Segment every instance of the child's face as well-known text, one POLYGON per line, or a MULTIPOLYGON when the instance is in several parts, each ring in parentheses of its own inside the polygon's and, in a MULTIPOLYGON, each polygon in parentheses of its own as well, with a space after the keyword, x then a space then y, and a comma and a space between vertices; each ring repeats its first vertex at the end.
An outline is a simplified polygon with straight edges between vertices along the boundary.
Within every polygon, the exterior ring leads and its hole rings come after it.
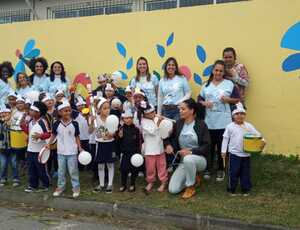
POLYGON ((66 120, 71 118, 71 114, 72 110, 71 112, 71 107, 66 107, 60 110, 59 111, 59 115, 60 115, 62 119, 66 119, 66 120))
POLYGON ((54 100, 50 99, 52 100, 47 100, 43 103, 48 107, 46 108, 51 109, 54 105, 54 100))
POLYGON ((40 113, 31 109, 30 108, 29 113, 30 117, 35 118, 39 118, 40 114, 40 113))
POLYGON ((8 104, 13 107, 17 106, 16 105, 16 98, 12 96, 8 97, 8 104))
POLYGON ((144 116, 144 117, 150 119, 154 119, 155 115, 155 111, 152 112, 143 114, 145 115, 144 116))
POLYGON ((128 125, 132 125, 133 123, 133 118, 131 117, 127 117, 123 118, 123 120, 124 124, 128 125))
POLYGON ((100 109, 100 113, 101 115, 106 117, 109 116, 110 112, 110 106, 108 102, 107 102, 103 103, 103 104, 100 109))
POLYGON ((0 112, 0 117, 2 121, 8 121, 10 119, 11 113, 9 112, 2 112, 1 114, 0 112))
POLYGON ((112 98, 114 95, 114 91, 112 90, 106 90, 105 93, 108 98, 112 98))
POLYGON ((127 92, 126 91, 125 96, 128 100, 132 98, 132 93, 131 92, 127 92))
POLYGON ((20 111, 23 111, 25 108, 25 103, 20 101, 19 100, 16 104, 16 108, 20 111))
POLYGON ((236 113, 233 117, 234 121, 239 124, 242 124, 245 120, 245 118, 246 114, 244 113, 236 113))

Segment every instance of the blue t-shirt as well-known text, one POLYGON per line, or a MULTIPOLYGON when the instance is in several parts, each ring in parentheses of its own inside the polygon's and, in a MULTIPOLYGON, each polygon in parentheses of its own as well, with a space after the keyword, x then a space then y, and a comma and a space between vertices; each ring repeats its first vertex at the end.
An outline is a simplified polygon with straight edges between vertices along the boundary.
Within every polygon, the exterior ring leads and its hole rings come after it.
POLYGON ((34 77, 32 86, 34 90, 42 92, 49 92, 49 90, 50 80, 48 76, 44 75, 41 77, 39 77, 35 75, 32 77, 34 77))
POLYGON ((56 77, 55 76, 54 81, 51 81, 49 77, 49 81, 50 83, 49 86, 49 91, 48 91, 51 96, 54 97, 55 97, 55 93, 59 90, 62 90, 65 94, 66 96, 68 92, 68 83, 66 82, 62 82, 60 78, 61 77, 56 77))
POLYGON ((201 88, 200 96, 206 101, 210 101, 214 104, 212 108, 206 108, 206 112, 205 121, 208 127, 208 129, 225 129, 228 124, 232 121, 230 105, 228 103, 224 103, 221 101, 221 97, 224 96, 230 97, 232 93, 234 87, 233 83, 229 80, 224 79, 222 82, 217 85, 215 85, 211 82, 207 88, 205 85, 201 88))
POLYGON ((177 105, 178 103, 186 94, 191 92, 191 90, 187 80, 184 76, 178 76, 176 75, 171 79, 164 78, 160 80, 159 85, 159 92, 163 99, 162 100, 162 104, 165 105, 177 105))
POLYGON ((12 89, 9 84, 5 82, 1 79, 0 80, 0 106, 3 106, 5 104, 7 97, 12 91, 12 89))
POLYGON ((24 88, 18 88, 16 91, 17 94, 22 96, 23 97, 27 98, 26 97, 26 94, 34 90, 33 89, 31 86, 28 86, 24 88))
POLYGON ((186 148, 191 149, 196 148, 199 146, 198 143, 198 137, 194 129, 195 121, 192 122, 188 124, 186 122, 183 127, 179 136, 179 144, 181 149, 186 148))
POLYGON ((134 78, 131 80, 130 84, 130 88, 134 89, 137 87, 141 89, 145 92, 145 94, 148 99, 149 103, 153 105, 153 106, 157 106, 157 102, 156 89, 157 88, 159 83, 158 79, 155 75, 151 75, 151 77, 150 81, 147 81, 147 76, 141 76, 139 81, 135 81, 137 80, 134 78))

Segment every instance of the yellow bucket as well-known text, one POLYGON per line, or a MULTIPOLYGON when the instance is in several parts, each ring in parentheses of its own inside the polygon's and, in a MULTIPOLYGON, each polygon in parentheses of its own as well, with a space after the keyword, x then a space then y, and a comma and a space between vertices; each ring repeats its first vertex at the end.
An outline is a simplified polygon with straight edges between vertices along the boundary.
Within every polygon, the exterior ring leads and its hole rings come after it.
POLYGON ((264 139, 260 136, 255 135, 251 134, 245 134, 243 140, 243 142, 244 152, 249 153, 261 153, 264 147, 265 143, 263 140, 264 139))
POLYGON ((22 149, 27 147, 27 136, 25 132, 17 130, 10 130, 10 134, 11 148, 16 149, 22 149))

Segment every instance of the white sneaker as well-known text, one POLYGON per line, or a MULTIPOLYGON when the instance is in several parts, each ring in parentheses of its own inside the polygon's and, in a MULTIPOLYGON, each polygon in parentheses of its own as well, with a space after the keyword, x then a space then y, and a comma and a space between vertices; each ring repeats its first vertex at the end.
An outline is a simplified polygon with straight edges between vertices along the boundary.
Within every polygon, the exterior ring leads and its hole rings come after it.
POLYGON ((74 191, 73 194, 73 198, 75 199, 79 197, 80 193, 79 189, 78 191, 74 191))
POLYGON ((224 181, 225 176, 225 172, 223 171, 218 171, 217 173, 216 180, 217 182, 221 182, 224 181))
POLYGON ((62 195, 63 192, 64 191, 58 188, 56 188, 55 192, 53 194, 54 197, 58 197, 62 195))

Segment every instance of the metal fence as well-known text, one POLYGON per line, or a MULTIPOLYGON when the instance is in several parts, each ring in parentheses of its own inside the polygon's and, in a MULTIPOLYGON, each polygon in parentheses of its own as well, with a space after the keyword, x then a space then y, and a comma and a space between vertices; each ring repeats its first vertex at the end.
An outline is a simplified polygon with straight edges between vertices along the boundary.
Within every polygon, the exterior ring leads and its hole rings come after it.
POLYGON ((110 1, 104 0, 106 1, 94 1, 74 3, 49 7, 47 10, 47 19, 63 18, 78 17, 98 15, 121 13, 133 12, 133 0, 108 0, 110 1))
POLYGON ((0 24, 10 23, 17 22, 30 21, 32 18, 32 14, 31 9, 20 9, 18 10, 0 10, 0 24))

